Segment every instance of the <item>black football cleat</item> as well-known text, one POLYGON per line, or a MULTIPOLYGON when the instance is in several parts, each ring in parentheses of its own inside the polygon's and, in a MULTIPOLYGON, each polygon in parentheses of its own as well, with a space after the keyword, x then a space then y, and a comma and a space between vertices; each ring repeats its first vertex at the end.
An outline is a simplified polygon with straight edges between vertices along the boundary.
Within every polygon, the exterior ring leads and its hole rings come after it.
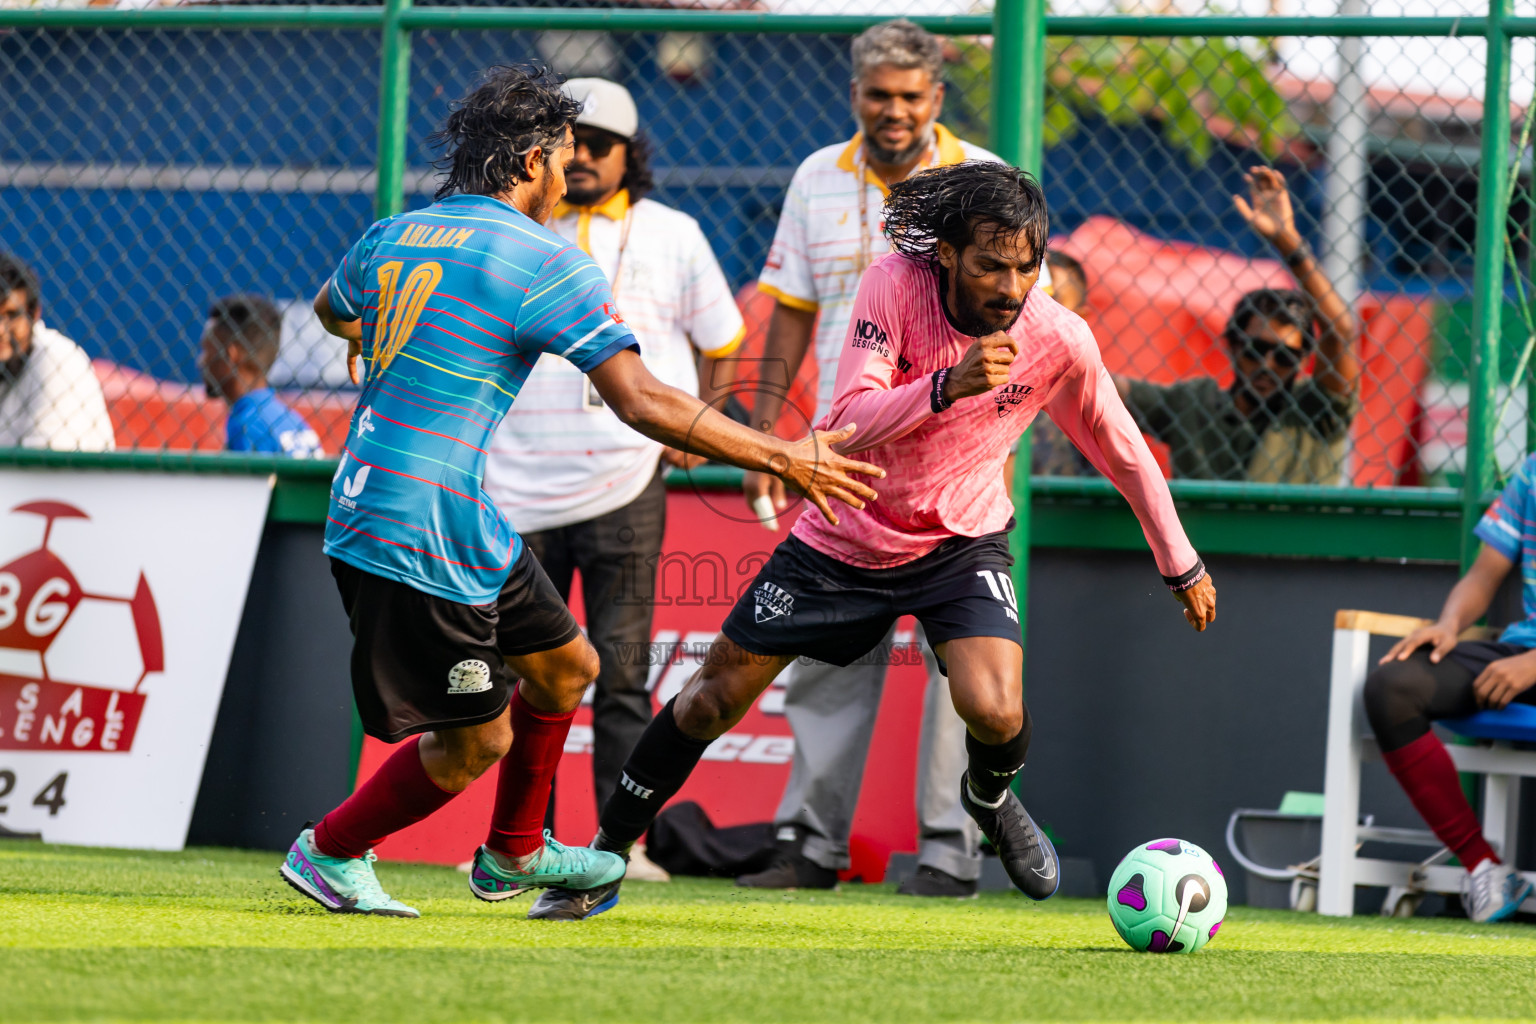
POLYGON ((578 921, 585 920, 611 909, 618 904, 622 879, 590 889, 571 889, 552 887, 545 889, 534 902, 527 915, 529 920, 578 921))
POLYGON ((1059 859, 1052 843, 1032 820, 1012 790, 1006 792, 1002 803, 995 809, 973 800, 967 777, 962 776, 961 804, 991 843, 1010 878, 1018 889, 1031 899, 1043 901, 1056 893, 1060 880, 1059 859))

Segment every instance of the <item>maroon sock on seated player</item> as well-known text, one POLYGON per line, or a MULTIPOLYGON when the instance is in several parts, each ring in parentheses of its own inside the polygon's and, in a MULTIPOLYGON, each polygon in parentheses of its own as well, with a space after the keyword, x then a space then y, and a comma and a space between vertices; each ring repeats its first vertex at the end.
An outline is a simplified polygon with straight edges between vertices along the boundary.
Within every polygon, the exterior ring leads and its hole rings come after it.
POLYGON ((419 737, 399 746, 376 772, 340 806, 325 816, 314 829, 314 843, 319 852, 332 857, 361 857, 372 847, 388 836, 431 815, 459 794, 442 789, 430 776, 422 763, 418 747, 419 737))
POLYGON ((485 844, 491 850, 507 856, 525 856, 539 850, 544 844, 542 831, 553 780, 575 712, 543 712, 524 701, 518 686, 513 691, 510 704, 513 738, 511 748, 500 764, 490 831, 485 844))
POLYGON ((1427 732, 1400 749, 1382 752, 1383 759, 1431 830, 1456 856, 1469 873, 1484 859, 1499 860, 1483 835, 1477 816, 1466 799, 1455 765, 1439 739, 1431 732, 1427 732))

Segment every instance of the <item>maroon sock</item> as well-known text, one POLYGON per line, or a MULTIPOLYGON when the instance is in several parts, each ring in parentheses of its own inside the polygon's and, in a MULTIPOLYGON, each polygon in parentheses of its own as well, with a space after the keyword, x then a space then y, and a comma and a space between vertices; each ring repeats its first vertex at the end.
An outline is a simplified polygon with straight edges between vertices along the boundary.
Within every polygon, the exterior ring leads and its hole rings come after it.
POLYGON ((501 760, 490 831, 485 845, 491 849, 506 856, 523 856, 537 851, 543 844, 542 830, 553 779, 575 712, 558 713, 544 712, 532 707, 515 690, 510 702, 513 737, 510 752, 501 760))
POLYGON ((1482 834, 1479 821, 1465 797, 1455 765, 1440 740, 1431 733, 1427 733, 1397 750, 1382 752, 1384 760, 1432 831, 1456 856, 1469 873, 1484 859, 1499 860, 1482 834))
POLYGON ((358 857, 389 835, 428 817, 459 794, 444 790, 429 776, 421 761, 417 738, 400 745, 370 778, 340 806, 325 816, 314 829, 314 843, 319 852, 333 857, 358 857))

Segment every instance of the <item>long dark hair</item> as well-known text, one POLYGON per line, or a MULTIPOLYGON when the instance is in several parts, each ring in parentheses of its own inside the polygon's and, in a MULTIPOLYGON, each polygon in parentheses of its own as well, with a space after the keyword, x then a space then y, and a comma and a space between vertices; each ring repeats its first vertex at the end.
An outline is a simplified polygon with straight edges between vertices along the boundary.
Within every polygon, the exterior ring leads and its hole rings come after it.
POLYGON ((434 198, 442 199, 456 192, 489 196, 508 190, 524 179, 523 160, 533 148, 543 146, 547 160, 564 141, 566 131, 581 110, 580 106, 562 91, 563 77, 540 65, 494 65, 471 91, 455 104, 442 128, 428 137, 429 144, 445 148, 444 155, 434 164, 443 174, 434 198))
POLYGON ((937 267, 939 242, 946 242, 958 250, 973 242, 976 229, 982 223, 996 223, 1000 232, 1012 235, 1022 232, 1031 247, 1036 267, 1044 257, 1050 227, 1045 197, 1037 181, 1028 173, 998 162, 968 161, 921 172, 891 186, 884 208, 886 231, 893 248, 904 256, 937 267))
POLYGON ((651 147, 647 137, 638 133, 626 142, 625 172, 619 188, 628 190, 630 204, 636 203, 654 190, 655 184, 650 162, 651 158, 651 147))

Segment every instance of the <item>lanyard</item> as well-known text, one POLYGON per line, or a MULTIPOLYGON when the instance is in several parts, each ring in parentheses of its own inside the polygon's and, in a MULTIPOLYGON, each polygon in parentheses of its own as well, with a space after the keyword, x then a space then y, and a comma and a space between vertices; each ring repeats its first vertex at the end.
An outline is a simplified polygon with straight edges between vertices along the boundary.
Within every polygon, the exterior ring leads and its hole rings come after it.
MULTIPOLYGON (((870 187, 866 145, 861 143, 856 168, 858 191, 858 215, 859 257, 857 265, 857 273, 860 277, 872 262, 871 239, 868 218, 868 191, 870 187)), ((925 151, 923 160, 907 176, 929 169, 935 145, 931 143, 925 151)), ((875 233, 882 234, 877 223, 875 233)))
POLYGON ((624 259, 630 237, 634 211, 634 204, 630 204, 626 211, 622 224, 618 252, 613 276, 611 280, 611 290, 616 305, 622 273, 624 259))
MULTIPOLYGON (((616 309, 623 265, 632 227, 635 204, 631 203, 627 208, 622 222, 620 239, 614 273, 610 281, 610 290, 616 309)), ((583 375, 582 408, 588 411, 595 411, 604 407, 603 401, 590 379, 583 375)), ((588 212, 584 216, 595 217, 596 214, 588 212)))

